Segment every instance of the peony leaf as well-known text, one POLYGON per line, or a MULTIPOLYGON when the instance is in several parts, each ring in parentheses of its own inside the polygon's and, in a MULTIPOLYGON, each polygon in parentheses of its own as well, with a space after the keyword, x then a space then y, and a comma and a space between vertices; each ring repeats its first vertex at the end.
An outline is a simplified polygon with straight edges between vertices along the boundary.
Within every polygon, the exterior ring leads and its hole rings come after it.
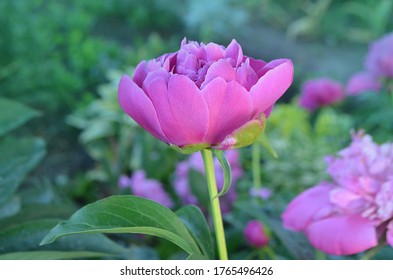
POLYGON ((232 179, 232 174, 230 165, 226 157, 224 152, 221 150, 214 150, 214 152, 216 156, 220 163, 222 170, 223 170, 224 184, 221 190, 215 198, 218 197, 225 195, 228 191, 230 187, 232 179))
POLYGON ((176 211, 176 213, 187 227, 198 244, 203 254, 203 255, 194 256, 195 259, 214 259, 214 247, 213 242, 209 228, 206 220, 203 214, 199 208, 193 205, 188 205, 176 211))
POLYGON ((52 243, 59 237, 67 235, 86 233, 135 233, 152 235, 166 239, 172 242, 190 254, 201 254, 200 249, 184 224, 179 217, 169 209, 160 204, 140 197, 132 196, 112 196, 107 198, 85 206, 72 215, 70 219, 55 226, 42 241, 41 245, 52 243))
POLYGON ((109 256, 111 255, 107 253, 98 252, 82 251, 27 251, 25 252, 16 252, 4 254, 0 255, 0 260, 61 260, 78 259, 95 258, 109 256))
POLYGON ((258 143, 264 148, 265 148, 272 157, 276 159, 278 158, 278 154, 277 153, 271 144, 269 140, 269 139, 266 134, 261 134, 261 135, 258 139, 258 143))

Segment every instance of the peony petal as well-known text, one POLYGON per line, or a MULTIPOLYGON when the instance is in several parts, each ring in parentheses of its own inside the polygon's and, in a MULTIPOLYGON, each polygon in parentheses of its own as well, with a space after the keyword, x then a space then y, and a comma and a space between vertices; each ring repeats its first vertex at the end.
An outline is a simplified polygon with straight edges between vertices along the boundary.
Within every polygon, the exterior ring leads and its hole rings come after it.
POLYGON ((322 214, 328 215, 332 206, 329 200, 329 194, 333 187, 333 186, 326 183, 322 183, 303 192, 293 200, 290 202, 282 216, 283 223, 285 227, 297 231, 303 231, 316 217, 320 218, 322 214))
POLYGON ((248 65, 244 63, 237 69, 237 81, 248 91, 250 90, 252 86, 253 86, 257 83, 258 79, 258 77, 253 69, 248 65))
POLYGON ((234 69, 228 60, 222 59, 220 59, 220 60, 212 64, 208 70, 205 77, 205 81, 202 84, 201 89, 205 86, 216 77, 220 77, 229 82, 229 81, 236 80, 236 73, 234 69))
POLYGON ((249 94, 241 85, 234 81, 227 83, 223 78, 219 77, 213 80, 202 89, 202 92, 207 104, 209 111, 209 128, 206 137, 206 142, 212 144, 220 143, 226 136, 250 120, 252 108, 252 102, 251 97, 249 94))
POLYGON ((184 136, 181 131, 178 131, 177 122, 174 117, 169 103, 167 82, 161 77, 157 77, 153 80, 146 86, 146 91, 156 109, 158 120, 162 129, 166 136, 168 140, 167 142, 172 144, 179 145, 182 143, 186 142, 186 138, 184 136))
MULTIPOLYGON (((257 74, 267 63, 265 61, 245 56, 247 62, 248 59, 250 65, 257 74)), ((258 77, 260 77, 259 75, 258 77)))
POLYGON ((168 133, 175 134, 180 134, 184 137, 184 141, 175 144, 179 146, 194 144, 203 142, 208 128, 208 124, 209 114, 207 105, 201 93, 194 83, 188 77, 174 74, 170 79, 168 85, 168 100, 176 126, 172 127, 168 133))
POLYGON ((234 38, 229 45, 227 47, 225 51, 226 55, 225 57, 228 58, 230 58, 230 61, 233 67, 238 67, 236 66, 240 65, 243 60, 243 52, 241 47, 234 38))
POLYGON ((163 79, 167 82, 168 81, 170 77, 170 73, 161 68, 159 69, 148 73, 144 81, 143 80, 143 84, 142 88, 149 97, 151 97, 150 95, 150 91, 148 91, 148 89, 151 83, 155 80, 159 78, 163 79))
POLYGON ((118 94, 119 102, 124 111, 130 116, 141 126, 154 136, 162 141, 167 142, 167 139, 158 121, 157 114, 153 105, 150 99, 146 95, 141 88, 139 88, 135 82, 131 80, 131 78, 127 76, 123 76, 120 81, 118 88, 118 94))
POLYGON ((143 82, 145 79, 148 73, 147 68, 147 62, 145 61, 141 61, 136 67, 134 71, 134 74, 132 80, 141 88, 142 88, 143 82))
POLYGON ((224 58, 225 54, 225 51, 222 46, 219 45, 215 43, 208 43, 205 47, 204 45, 205 57, 206 61, 216 61, 222 58, 224 58))
POLYGON ((370 220, 363 218, 358 215, 351 215, 347 216, 340 216, 324 219, 310 224, 306 231, 306 234, 309 239, 311 244, 318 249, 332 255, 349 255, 359 253, 376 246, 378 243, 375 227, 370 220))
POLYGON ((294 69, 291 60, 284 60, 285 62, 272 69, 262 76, 256 84, 251 88, 250 93, 253 100, 253 109, 252 118, 256 118, 259 114, 263 112, 273 105, 285 92, 289 87, 293 80, 293 75, 294 69))

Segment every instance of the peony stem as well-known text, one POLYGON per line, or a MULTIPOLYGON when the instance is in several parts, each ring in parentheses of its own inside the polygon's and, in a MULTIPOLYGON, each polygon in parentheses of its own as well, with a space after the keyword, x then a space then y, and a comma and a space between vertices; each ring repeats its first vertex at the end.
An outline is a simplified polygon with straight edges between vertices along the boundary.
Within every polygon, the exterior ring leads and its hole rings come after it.
POLYGON ((205 149, 201 151, 205 169, 208 188, 211 205, 211 209, 213 220, 216 239, 218 250, 219 260, 228 260, 227 250, 226 245, 225 236, 222 217, 220 205, 219 201, 219 197, 217 197, 218 192, 216 183, 214 167, 212 152, 209 150, 205 149))
POLYGON ((255 188, 260 188, 262 185, 261 179, 260 160, 260 147, 259 143, 254 143, 252 146, 252 170, 253 184, 255 188))

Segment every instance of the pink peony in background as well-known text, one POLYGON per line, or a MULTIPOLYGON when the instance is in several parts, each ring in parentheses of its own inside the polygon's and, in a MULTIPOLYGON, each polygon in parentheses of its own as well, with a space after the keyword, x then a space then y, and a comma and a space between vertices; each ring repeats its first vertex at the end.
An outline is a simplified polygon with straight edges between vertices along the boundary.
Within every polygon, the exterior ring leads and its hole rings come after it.
POLYGON ((393 142, 380 145, 373 142, 371 136, 359 133, 353 136, 353 141, 350 146, 340 151, 337 156, 327 157, 328 166, 327 171, 332 179, 331 183, 323 182, 303 192, 290 203, 282 216, 284 224, 287 228, 297 231, 303 231, 313 246, 320 250, 333 255, 348 255, 362 252, 376 246, 384 234, 388 243, 393 247, 393 142))
POLYGON ((317 79, 309 80, 303 84, 302 89, 299 101, 299 105, 303 108, 309 111, 313 111, 321 107, 331 105, 336 103, 340 101, 344 98, 344 91, 343 86, 339 83, 329 78, 321 78, 317 79))
POLYGON ((226 47, 213 43, 206 44, 194 42, 187 42, 184 38, 179 51, 172 53, 166 54, 156 59, 140 62, 136 68, 133 77, 123 76, 119 84, 118 91, 120 105, 135 121, 154 136, 162 141, 179 147, 200 145, 204 147, 213 146, 220 149, 228 149, 238 144, 234 135, 246 125, 258 124, 262 128, 264 120, 270 113, 275 103, 291 85, 294 71, 291 60, 285 59, 279 59, 268 62, 245 56, 240 45, 234 40, 226 47))
POLYGON ((257 248, 260 248, 265 246, 269 243, 269 239, 266 233, 265 232, 264 227, 260 221, 256 220, 253 220, 248 222, 245 228, 243 233, 246 240, 248 244, 257 248))
POLYGON ((129 188, 133 195, 143 197, 157 202, 169 208, 173 207, 173 203, 170 197, 165 191, 161 183, 157 180, 151 179, 146 178, 145 172, 142 170, 138 170, 133 173, 132 178, 124 175, 119 178, 118 184, 121 189, 125 189, 129 188))
POLYGON ((359 72, 351 76, 347 84, 346 89, 346 93, 349 95, 355 95, 368 91, 378 91, 380 90, 382 86, 377 76, 369 72, 359 72))
POLYGON ((389 33, 378 40, 373 42, 370 46, 366 59, 365 65, 367 70, 375 75, 380 77, 384 77, 393 78, 393 33, 389 33))

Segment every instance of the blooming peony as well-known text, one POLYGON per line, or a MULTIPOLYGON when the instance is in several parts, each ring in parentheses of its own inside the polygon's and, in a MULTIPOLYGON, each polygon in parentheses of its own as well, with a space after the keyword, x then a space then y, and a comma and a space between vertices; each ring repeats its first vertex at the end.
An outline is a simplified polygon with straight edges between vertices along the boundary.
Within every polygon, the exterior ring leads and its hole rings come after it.
POLYGON ((257 220, 253 220, 248 222, 245 228, 243 233, 246 240, 249 244, 255 247, 260 248, 265 246, 269 243, 269 239, 266 233, 262 224, 262 223, 257 220))
POLYGON ((146 198, 157 202, 169 208, 173 206, 173 203, 169 195, 165 191, 163 187, 159 181, 152 179, 146 178, 144 170, 138 170, 133 173, 132 177, 128 177, 124 175, 119 178, 118 183, 119 187, 123 189, 129 188, 134 195, 146 198))
POLYGON ((282 216, 284 224, 287 228, 297 231, 302 231, 306 234, 312 245, 324 252, 335 255, 346 255, 358 253, 376 246, 382 235, 386 235, 387 242, 393 247, 393 142, 380 145, 373 142, 371 136, 359 134, 353 136, 352 145, 340 151, 336 157, 327 157, 328 166, 327 171, 332 179, 332 183, 323 182, 303 192, 290 203, 282 216))
POLYGON ((302 88, 302 92, 299 101, 299 105, 309 111, 313 111, 321 107, 330 105, 336 103, 340 101, 344 98, 344 90, 341 84, 328 78, 322 78, 310 80, 304 83, 302 88))
MULTIPOLYGON (((189 181, 189 170, 192 169, 202 174, 205 174, 202 157, 199 152, 191 155, 188 159, 179 163, 176 168, 175 174, 174 187, 183 204, 199 204, 198 199, 193 195, 189 181)), ((243 172, 242 168, 239 162, 239 154, 237 150, 227 150, 225 153, 232 171, 232 183, 227 194, 220 198, 220 202, 222 210, 224 213, 229 211, 233 202, 236 200, 237 195, 234 187, 233 186, 240 177, 242 176, 243 172)), ((224 175, 219 161, 215 158, 214 165, 217 185, 219 190, 222 188, 224 181, 224 175)))
POLYGON ((371 72, 377 76, 393 78, 393 33, 390 33, 376 41, 371 44, 366 59, 366 69, 371 72))
POLYGON ((126 113, 151 134, 162 141, 181 148, 193 147, 197 150, 209 147, 223 149, 244 146, 252 143, 263 129, 264 120, 270 113, 274 104, 291 85, 293 77, 293 66, 291 61, 287 59, 280 59, 266 62, 243 55, 241 47, 234 39, 226 48, 214 43, 205 44, 194 42, 188 42, 184 39, 181 44, 180 50, 174 53, 166 54, 156 59, 140 62, 136 68, 133 77, 123 76, 119 84, 118 91, 120 104, 126 113), (245 129, 249 135, 252 130, 252 137, 238 137, 245 129))
POLYGON ((382 85, 381 84, 377 77, 373 74, 368 72, 360 72, 351 76, 351 77, 348 82, 346 87, 346 91, 348 95, 355 95, 368 91, 378 91, 380 90, 382 85))

